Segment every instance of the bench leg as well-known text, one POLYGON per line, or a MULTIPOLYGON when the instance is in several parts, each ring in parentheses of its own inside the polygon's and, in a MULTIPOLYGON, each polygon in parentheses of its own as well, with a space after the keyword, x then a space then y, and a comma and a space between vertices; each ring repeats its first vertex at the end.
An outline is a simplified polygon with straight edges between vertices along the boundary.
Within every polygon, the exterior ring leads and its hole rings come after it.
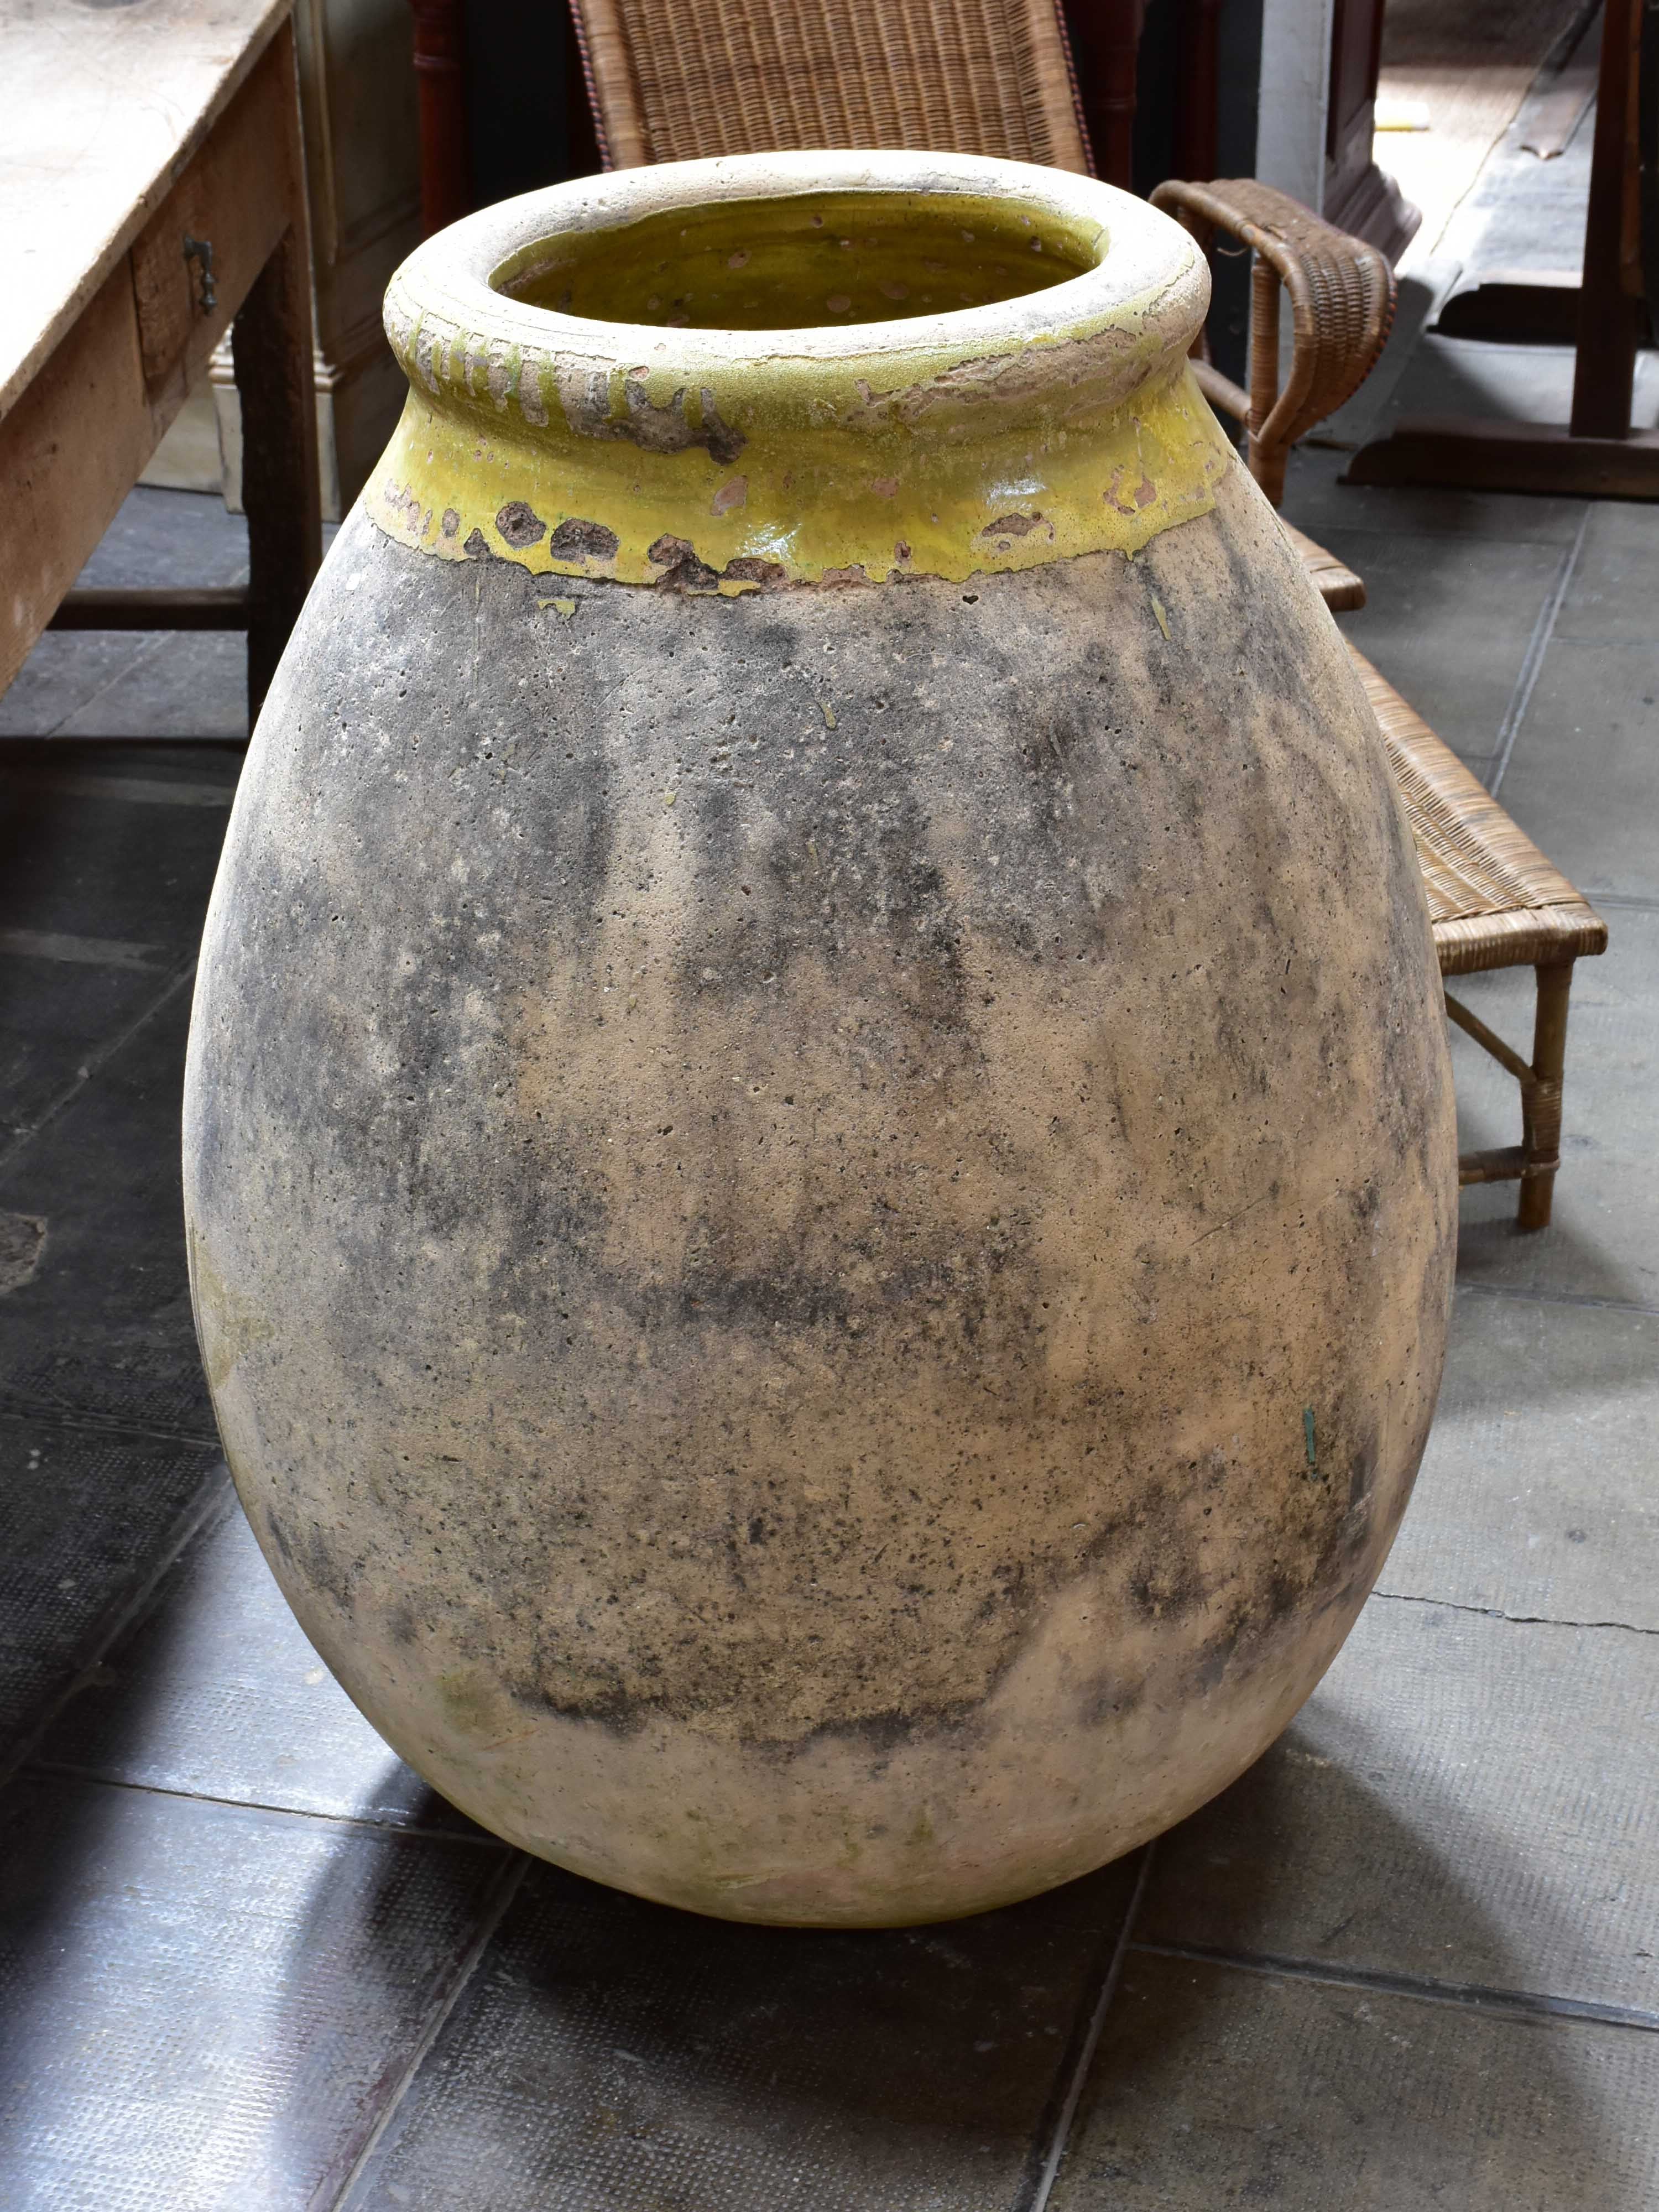
POLYGON ((1531 1077, 1522 1085, 1523 1162, 1516 1225, 1522 1232, 1543 1229, 1550 1223, 1554 1178, 1559 1162, 1564 1067, 1572 961, 1536 968, 1537 998, 1531 1077))

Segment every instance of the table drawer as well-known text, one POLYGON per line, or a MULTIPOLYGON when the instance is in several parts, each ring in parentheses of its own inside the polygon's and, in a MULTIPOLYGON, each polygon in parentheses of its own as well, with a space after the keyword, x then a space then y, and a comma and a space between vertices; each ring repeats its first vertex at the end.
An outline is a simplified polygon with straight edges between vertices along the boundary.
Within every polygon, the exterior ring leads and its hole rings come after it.
POLYGON ((195 381, 287 225, 293 187, 286 173, 287 106, 293 97, 280 72, 291 64, 286 40, 268 50, 131 247, 130 260, 144 378, 153 404, 163 402, 171 386, 180 398, 185 386, 195 381))

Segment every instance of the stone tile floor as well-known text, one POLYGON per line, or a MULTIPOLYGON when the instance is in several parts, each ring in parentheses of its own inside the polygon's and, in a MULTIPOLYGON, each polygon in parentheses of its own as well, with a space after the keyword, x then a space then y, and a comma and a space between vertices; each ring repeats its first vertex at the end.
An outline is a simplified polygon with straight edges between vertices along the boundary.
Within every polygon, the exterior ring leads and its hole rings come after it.
MULTIPOLYGON (((1267 2202, 1296 2212, 1652 2212, 1659 2203, 1659 1180, 1652 1167, 1659 1012, 1659 514, 1608 504, 1341 489, 1340 452, 1308 447, 1295 464, 1289 512, 1370 578, 1353 634, 1609 916, 1613 946, 1575 984, 1565 1160, 1552 1229, 1519 1239, 1504 1188, 1466 1193, 1452 1348, 1443 1403, 1411 1515, 1350 1645, 1284 1740, 1231 1791, 1147 1851, 1045 1899, 973 1922, 884 1936, 820 1936, 730 1929, 643 1905, 526 1861, 470 1826, 396 1761, 335 1688, 286 1613, 229 1493, 198 1370, 179 1232, 175 1125, 193 947, 239 764, 239 669, 219 640, 48 638, 0 707, 5 868, 0 874, 0 2207, 22 2212, 1190 2212, 1267 2202)), ((97 559, 108 580, 222 580, 244 556, 240 528, 209 500, 137 494, 97 559)), ((1382 410, 1441 403, 1448 383, 1479 386, 1492 406, 1546 410, 1562 360, 1407 335, 1382 410)), ((1512 1140, 1513 1089, 1455 1037, 1466 1143, 1512 1140)), ((1485 1018, 1524 1038, 1525 983, 1498 975, 1463 987, 1485 1018)))

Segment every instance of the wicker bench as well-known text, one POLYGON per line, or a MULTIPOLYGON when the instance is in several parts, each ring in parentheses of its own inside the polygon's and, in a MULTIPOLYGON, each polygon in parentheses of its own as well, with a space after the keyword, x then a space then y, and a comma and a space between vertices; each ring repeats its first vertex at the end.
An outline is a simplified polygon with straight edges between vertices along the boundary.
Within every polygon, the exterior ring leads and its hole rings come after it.
MULTIPOLYGON (((1606 950, 1607 924, 1404 699, 1351 644, 1349 648, 1377 720, 1416 845, 1443 977, 1526 964, 1536 971, 1536 1006, 1531 1061, 1528 1061, 1448 991, 1448 1017, 1518 1082, 1522 1138, 1520 1145, 1463 1154, 1459 1164, 1462 1183, 1518 1180, 1517 1224, 1523 1231, 1548 1225, 1559 1152, 1568 1004, 1574 961, 1606 950)), ((1290 444, 1340 405, 1362 382, 1386 340, 1395 304, 1393 274, 1380 252, 1336 231, 1288 197, 1250 179, 1201 185, 1168 182, 1152 196, 1206 244, 1221 229, 1252 249, 1251 392, 1246 392, 1200 359, 1194 367, 1211 401, 1246 425, 1248 464, 1275 506, 1279 504, 1290 444), (1293 321, 1291 370, 1281 390, 1279 313, 1281 290, 1291 299, 1293 321)), ((1314 541, 1286 523, 1287 534, 1334 613, 1364 605, 1363 580, 1314 541)))
POLYGON ((1526 1061, 1448 991, 1445 1000, 1449 1018, 1516 1079, 1521 1091, 1522 1139, 1520 1146, 1468 1153, 1459 1160, 1462 1183, 1520 1179, 1519 1226, 1524 1230, 1547 1226, 1559 1151, 1568 1002, 1574 960, 1607 949, 1607 924, 1390 684, 1350 646, 1377 720, 1415 841, 1443 977, 1522 964, 1535 968, 1537 994, 1532 1060, 1526 1061))

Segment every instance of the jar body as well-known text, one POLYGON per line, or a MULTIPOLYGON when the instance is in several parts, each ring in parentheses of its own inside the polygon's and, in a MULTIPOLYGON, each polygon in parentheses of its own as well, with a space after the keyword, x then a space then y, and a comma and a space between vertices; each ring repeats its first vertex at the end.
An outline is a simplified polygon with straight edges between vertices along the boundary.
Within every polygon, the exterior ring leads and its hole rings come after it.
POLYGON ((228 1455, 256 1533, 311 1639, 388 1741, 465 1811, 529 1850, 648 1896, 737 1918, 878 1925, 977 1911, 1079 1875, 1165 1827, 1235 1778, 1288 1723, 1340 1646, 1382 1563, 1419 1462, 1440 1377, 1455 1236, 1455 1152, 1437 975, 1413 856, 1376 732, 1336 633, 1254 485, 1231 466, 1203 514, 1148 544, 998 574, 720 592, 534 576, 501 559, 434 560, 356 514, 342 532, 271 692, 243 780, 204 949, 186 1093, 186 1203, 198 1321, 228 1455))

